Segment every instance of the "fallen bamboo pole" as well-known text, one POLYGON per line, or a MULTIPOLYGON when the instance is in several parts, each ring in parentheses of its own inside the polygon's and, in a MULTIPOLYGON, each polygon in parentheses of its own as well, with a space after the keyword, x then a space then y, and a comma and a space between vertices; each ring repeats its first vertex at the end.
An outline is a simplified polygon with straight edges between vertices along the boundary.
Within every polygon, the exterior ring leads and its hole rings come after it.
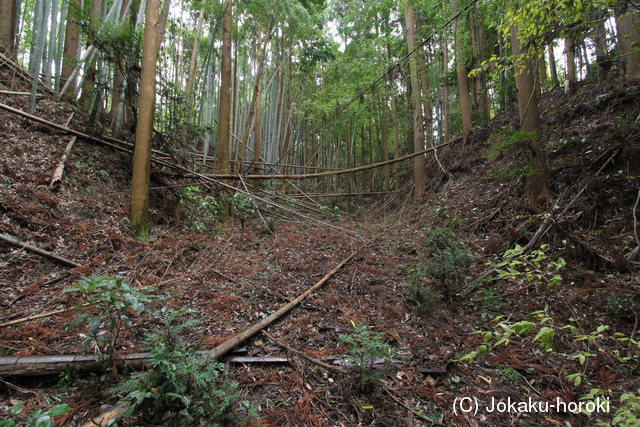
MULTIPOLYGON (((74 373, 83 374, 104 371, 105 363, 92 355, 51 355, 49 356, 14 357, 0 357, 0 378, 10 376, 32 376, 57 375, 69 369, 74 373)), ((114 360, 116 369, 126 368, 136 371, 141 371, 147 366, 153 357, 153 353, 143 353, 119 354, 114 360)), ((228 360, 229 363, 287 363, 289 359, 282 357, 267 357, 235 356, 228 360)), ((206 354, 210 351, 197 351, 197 354, 206 354)), ((109 367, 114 366, 109 363, 109 367)))
POLYGON ((76 268, 82 266, 82 264, 76 262, 63 257, 44 250, 29 244, 19 241, 4 234, 0 234, 0 240, 13 246, 24 249, 28 251, 44 257, 58 262, 65 265, 76 268))
MULTIPOLYGON (((31 320, 35 320, 40 318, 47 317, 63 313, 75 309, 75 307, 69 307, 71 308, 66 308, 44 313, 39 314, 35 315, 30 315, 23 318, 18 319, 10 321, 0 324, 0 328, 14 325, 26 322, 31 320)), ((81 306, 85 307, 90 304, 86 303, 81 306)))
POLYGON ((328 273, 317 283, 302 294, 282 307, 278 310, 244 331, 232 338, 226 341, 210 351, 209 355, 214 360, 219 358, 246 340, 252 337, 275 321, 282 317, 298 305, 310 295, 322 286, 335 274, 355 256, 357 250, 343 260, 341 263, 328 273))

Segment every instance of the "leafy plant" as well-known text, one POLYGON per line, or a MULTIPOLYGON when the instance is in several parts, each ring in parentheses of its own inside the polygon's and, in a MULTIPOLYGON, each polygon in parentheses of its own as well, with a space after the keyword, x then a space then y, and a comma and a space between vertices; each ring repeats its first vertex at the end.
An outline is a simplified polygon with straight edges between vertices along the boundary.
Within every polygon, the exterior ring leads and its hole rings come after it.
POLYGON ((234 214, 234 216, 240 220, 242 228, 244 229, 244 226, 247 220, 257 215, 256 203, 254 198, 249 194, 237 192, 232 196, 232 203, 234 214))
POLYGON ((191 186, 183 189, 180 194, 181 199, 180 204, 180 216, 179 220, 182 224, 184 228, 196 232, 204 232, 208 230, 215 230, 217 222, 225 215, 227 205, 224 200, 205 193, 197 186, 191 186))
MULTIPOLYGON (((120 276, 112 278, 106 276, 97 275, 81 279, 71 287, 62 292, 82 292, 88 304, 94 311, 81 313, 68 325, 67 330, 87 326, 89 330, 89 335, 83 338, 82 350, 85 351, 92 343, 96 353, 102 355, 111 355, 116 347, 120 334, 125 327, 131 327, 130 312, 138 315, 145 311, 146 305, 152 297, 142 292, 145 288, 137 289, 131 288, 120 276)), ((76 310, 81 310, 83 304, 76 306, 76 310)))
POLYGON ((529 284, 540 284, 557 285, 562 281, 562 277, 557 272, 567 264, 564 259, 559 257, 557 261, 549 260, 546 255, 549 245, 545 244, 525 255, 522 247, 518 245, 513 249, 506 251, 503 256, 504 261, 495 264, 496 274, 488 278, 487 281, 497 280, 509 277, 523 276, 529 284))
POLYGON ((346 360, 348 369, 352 371, 355 375, 356 382, 360 389, 367 386, 375 386, 379 379, 383 377, 387 372, 389 368, 389 361, 393 353, 393 347, 387 343, 384 342, 381 334, 374 334, 369 331, 366 325, 354 326, 355 332, 351 334, 340 334, 339 338, 348 345, 350 346, 346 360), (373 364, 381 364, 383 369, 376 369, 373 364))
POLYGON ((193 320, 178 324, 177 320, 184 315, 184 312, 163 309, 163 328, 150 334, 145 341, 152 354, 150 365, 153 370, 140 374, 136 374, 108 391, 107 395, 120 397, 133 402, 128 415, 139 413, 147 420, 166 423, 165 417, 168 412, 174 414, 178 422, 189 425, 200 425, 206 421, 208 426, 229 417, 229 411, 238 395, 236 391, 237 385, 227 379, 225 364, 210 360, 207 354, 198 353, 196 346, 186 345, 182 336, 184 329, 199 323, 193 320))
POLYGON ((538 323, 527 320, 522 320, 511 324, 508 319, 504 319, 504 316, 498 316, 493 320, 497 323, 494 331, 476 331, 472 334, 482 334, 483 342, 474 350, 461 357, 459 361, 467 360, 473 363, 477 359, 483 356, 489 351, 500 345, 507 345, 516 337, 525 335, 537 328, 537 332, 532 341, 538 341, 541 347, 546 350, 553 350, 552 340, 556 334, 556 330, 552 327, 553 319, 547 315, 548 306, 544 309, 530 313, 530 316, 539 318, 538 323))
POLYGON ((73 409, 68 404, 59 404, 47 409, 38 408, 33 411, 25 418, 20 417, 20 413, 24 410, 24 405, 19 404, 12 407, 10 413, 10 418, 4 420, 0 420, 0 427, 12 427, 16 425, 16 422, 24 422, 27 427, 53 427, 52 418, 67 413, 73 409))
POLYGON ((640 426, 640 398, 633 393, 625 393, 621 395, 620 400, 621 405, 616 412, 612 420, 611 424, 615 426, 628 427, 636 427, 640 426))
POLYGON ((449 228, 436 228, 426 231, 426 237, 425 246, 431 257, 425 261, 425 272, 428 274, 439 284, 440 290, 445 300, 450 301, 455 293, 457 293, 465 281, 471 265, 472 259, 470 255, 459 241, 454 238, 453 234, 449 228))

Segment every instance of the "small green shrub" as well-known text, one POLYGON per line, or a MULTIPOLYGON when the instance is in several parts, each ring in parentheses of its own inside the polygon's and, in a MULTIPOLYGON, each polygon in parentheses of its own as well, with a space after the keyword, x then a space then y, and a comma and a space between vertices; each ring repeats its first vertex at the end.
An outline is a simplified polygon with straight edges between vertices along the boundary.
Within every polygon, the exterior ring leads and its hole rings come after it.
POLYGON ((445 300, 450 301, 454 295, 458 292, 466 279, 472 262, 472 258, 459 241, 455 239, 453 234, 449 228, 437 228, 426 231, 426 237, 425 246, 430 256, 425 262, 425 272, 436 281, 445 300))
MULTIPOLYGON (((67 330, 87 326, 89 330, 89 335, 82 339, 82 351, 85 351, 92 343, 96 353, 103 356, 110 356, 117 347, 120 334, 124 328, 133 326, 129 317, 130 311, 137 315, 145 311, 146 305, 153 297, 144 292, 147 288, 132 289, 120 276, 112 278, 107 276, 97 275, 81 279, 71 287, 62 292, 81 292, 84 296, 88 305, 94 311, 81 313, 68 325, 67 330)), ((83 308, 81 303, 75 308, 79 311, 83 308)))
POLYGON ((177 323, 178 318, 184 315, 183 312, 164 310, 163 315, 164 328, 149 334, 145 341, 153 355, 149 365, 154 369, 144 373, 134 375, 108 391, 108 395, 121 397, 134 403, 127 415, 139 414, 147 421, 167 423, 166 414, 172 414, 176 421, 184 425, 219 425, 215 423, 230 417, 230 410, 238 396, 236 384, 227 378, 225 365, 209 359, 208 354, 197 353, 197 347, 186 345, 182 337, 183 329, 196 325, 198 321, 188 321, 181 324, 177 323))
POLYGON ((442 298, 440 294, 429 285, 422 282, 422 277, 424 273, 421 269, 410 266, 409 271, 411 278, 406 297, 409 301, 416 305, 419 312, 423 315, 430 317, 442 298))
POLYGON ((255 198, 249 194, 237 192, 233 195, 231 202, 232 201, 234 216, 240 220, 243 230, 247 220, 254 217, 258 215, 255 198))
POLYGON ((348 345, 350 346, 346 360, 348 369, 354 374, 355 383, 358 389, 363 390, 369 387, 375 387, 380 379, 385 376, 389 368, 389 361, 393 354, 393 347, 383 341, 382 334, 374 334, 369 331, 366 325, 354 326, 355 332, 351 334, 340 334, 339 338, 348 345), (375 364, 381 365, 383 369, 376 369, 375 364))
POLYGON ((190 230, 194 232, 204 232, 208 230, 214 229, 224 212, 225 207, 213 196, 205 193, 197 186, 191 186, 183 189, 180 194, 180 222, 184 229, 190 230))

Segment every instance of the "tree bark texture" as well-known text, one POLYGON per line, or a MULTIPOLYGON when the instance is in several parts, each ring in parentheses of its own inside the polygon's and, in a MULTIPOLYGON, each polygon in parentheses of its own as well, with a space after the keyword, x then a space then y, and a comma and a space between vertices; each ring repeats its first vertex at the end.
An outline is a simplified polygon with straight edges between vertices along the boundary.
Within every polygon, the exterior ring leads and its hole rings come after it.
MULTIPOLYGON (((414 54, 409 58, 410 70, 410 82, 412 94, 413 114, 413 142, 414 154, 424 150, 424 135, 423 116, 421 113, 422 102, 420 96, 420 86, 417 63, 418 55, 414 54)), ((414 177, 415 181, 414 200, 417 200, 424 192, 426 185, 426 160, 424 156, 416 156, 414 160, 414 177)), ((408 3, 405 10, 405 19, 407 35, 407 45, 409 53, 415 52, 416 44, 416 38, 412 4, 408 3)))
MULTIPOLYGON (((465 145, 472 127, 472 120, 470 94, 470 87, 465 54, 465 46, 462 40, 462 35, 460 21, 460 17, 456 17, 453 24, 453 28, 455 41, 455 59, 461 115, 463 138, 465 145)), ((452 2, 452 14, 458 14, 458 2, 456 0, 452 2)))
POLYGON ((15 0, 0 0, 0 50, 7 54, 10 57, 15 54, 15 21, 17 5, 15 0))
POLYGON ((541 134, 540 118, 536 93, 536 85, 535 81, 536 69, 534 62, 522 51, 517 28, 511 27, 511 40, 513 52, 517 59, 515 68, 520 127, 521 136, 525 157, 525 173, 527 200, 528 204, 535 210, 540 212, 546 209, 549 199, 549 191, 547 177, 548 168, 546 162, 541 134))
POLYGON ((226 0, 222 28, 221 76, 221 81, 219 107, 218 141, 217 152, 216 172, 224 174, 229 172, 229 150, 231 118, 231 65, 232 23, 232 0, 226 0))
POLYGON ((152 138, 155 92, 156 65, 159 45, 158 35, 159 25, 159 0, 147 0, 145 15, 145 28, 144 32, 142 66, 140 84, 140 95, 133 160, 133 169, 131 189, 130 212, 130 221, 133 233, 136 239, 145 240, 149 233, 148 215, 152 138))
POLYGON ((640 43, 640 33, 639 29, 640 23, 640 14, 636 6, 626 0, 621 3, 616 12, 616 25, 618 37, 618 45, 620 53, 620 61, 623 65, 623 70, 624 76, 627 81, 638 79, 640 78, 640 49, 637 48, 640 43))

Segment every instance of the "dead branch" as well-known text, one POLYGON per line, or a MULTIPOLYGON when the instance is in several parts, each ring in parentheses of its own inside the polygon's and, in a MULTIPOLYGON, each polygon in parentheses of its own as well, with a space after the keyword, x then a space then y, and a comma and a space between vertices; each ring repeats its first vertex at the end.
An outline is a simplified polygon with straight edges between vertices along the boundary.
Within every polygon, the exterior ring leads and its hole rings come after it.
POLYGON ((244 331, 232 338, 219 345, 210 352, 210 357, 215 360, 221 357, 243 342, 261 331, 272 323, 285 315, 298 305, 310 295, 322 286, 336 273, 354 257, 357 251, 355 251, 341 262, 341 263, 328 273, 318 282, 313 286, 290 302, 278 310, 244 331))
POLYGON ((267 331, 263 330, 262 333, 277 345, 282 347, 293 353, 298 355, 317 365, 329 370, 332 370, 341 373, 345 374, 347 373, 344 369, 339 367, 333 366, 315 358, 301 351, 297 350, 283 342, 277 339, 267 331))
MULTIPOLYGON (((74 310, 75 306, 70 308, 66 308, 40 314, 36 315, 32 315, 19 319, 14 320, 4 323, 0 324, 0 328, 14 325, 26 322, 31 320, 35 320, 40 318, 47 317, 63 313, 67 311, 74 310)), ((81 306, 84 307, 89 305, 86 303, 81 306)))
POLYGON ((4 234, 0 234, 0 240, 15 247, 21 248, 33 253, 58 262, 64 265, 76 268, 82 266, 82 264, 76 262, 63 257, 44 250, 29 244, 19 241, 8 236, 4 234))

